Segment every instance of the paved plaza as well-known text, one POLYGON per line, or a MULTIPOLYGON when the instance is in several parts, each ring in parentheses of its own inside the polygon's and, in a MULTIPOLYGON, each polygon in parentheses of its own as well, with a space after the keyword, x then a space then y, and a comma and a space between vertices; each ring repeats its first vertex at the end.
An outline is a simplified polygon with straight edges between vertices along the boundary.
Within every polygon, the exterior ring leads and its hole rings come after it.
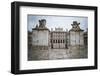
POLYGON ((28 59, 29 61, 34 60, 50 60, 63 59, 76 59, 87 58, 88 56, 88 52, 87 47, 70 47, 67 49, 52 49, 46 50, 32 49, 28 50, 28 59))

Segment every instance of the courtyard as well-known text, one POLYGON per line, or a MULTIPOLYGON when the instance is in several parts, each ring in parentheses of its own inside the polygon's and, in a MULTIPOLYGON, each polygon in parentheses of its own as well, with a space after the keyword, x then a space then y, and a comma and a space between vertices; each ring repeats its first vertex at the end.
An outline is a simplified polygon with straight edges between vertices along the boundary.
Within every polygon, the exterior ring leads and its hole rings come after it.
POLYGON ((76 46, 74 47, 70 47, 67 49, 50 49, 50 48, 47 50, 41 50, 36 48, 32 48, 28 50, 28 59, 29 61, 34 60, 51 60, 64 59, 75 59, 88 58, 88 52, 87 47, 81 47, 77 46, 79 47, 76 46))

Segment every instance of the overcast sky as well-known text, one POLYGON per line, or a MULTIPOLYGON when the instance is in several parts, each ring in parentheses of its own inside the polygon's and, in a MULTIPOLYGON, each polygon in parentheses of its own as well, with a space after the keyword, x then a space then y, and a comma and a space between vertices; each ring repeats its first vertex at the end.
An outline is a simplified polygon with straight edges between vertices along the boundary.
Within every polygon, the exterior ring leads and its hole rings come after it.
POLYGON ((63 30, 67 30, 66 29, 70 30, 72 26, 70 25, 74 22, 72 21, 78 21, 76 22, 80 23, 80 28, 84 30, 86 30, 88 27, 88 18, 86 17, 72 16, 51 16, 37 15, 28 15, 28 31, 32 31, 32 27, 33 28, 37 25, 35 24, 39 24, 38 20, 42 19, 46 19, 46 27, 50 29, 50 31, 52 27, 54 31, 56 27, 57 28, 60 28, 58 27, 63 28, 63 30))

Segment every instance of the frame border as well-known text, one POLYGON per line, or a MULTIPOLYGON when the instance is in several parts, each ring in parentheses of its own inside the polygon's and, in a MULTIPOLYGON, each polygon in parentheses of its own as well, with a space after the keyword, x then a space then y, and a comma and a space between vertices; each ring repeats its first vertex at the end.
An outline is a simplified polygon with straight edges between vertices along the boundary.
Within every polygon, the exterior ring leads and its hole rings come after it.
POLYGON ((57 4, 42 3, 38 3, 24 2, 20 2, 14 1, 16 2, 12 2, 11 5, 11 73, 16 74, 22 74, 35 73, 39 73, 50 72, 54 72, 67 71, 82 70, 83 70, 97 69, 98 64, 97 59, 97 49, 98 51, 97 47, 98 49, 97 40, 98 42, 97 37, 98 33, 97 32, 97 27, 98 29, 97 24, 98 21, 97 20, 98 8, 95 6, 89 6, 73 5, 57 4), (56 68, 43 69, 29 70, 22 70, 18 69, 20 68, 20 52, 19 54, 20 49, 19 51, 20 46, 19 41, 20 43, 20 27, 19 22, 20 24, 20 17, 19 19, 20 12, 19 14, 20 10, 19 11, 20 7, 21 6, 25 6, 29 7, 27 6, 34 7, 32 6, 36 7, 40 7, 51 8, 58 8, 67 9, 65 8, 70 9, 77 9, 90 10, 94 10, 95 14, 94 25, 94 30, 95 34, 94 39, 95 44, 94 45, 94 51, 95 49, 94 57, 95 61, 94 62, 94 66, 90 66, 78 67, 72 67, 56 68))

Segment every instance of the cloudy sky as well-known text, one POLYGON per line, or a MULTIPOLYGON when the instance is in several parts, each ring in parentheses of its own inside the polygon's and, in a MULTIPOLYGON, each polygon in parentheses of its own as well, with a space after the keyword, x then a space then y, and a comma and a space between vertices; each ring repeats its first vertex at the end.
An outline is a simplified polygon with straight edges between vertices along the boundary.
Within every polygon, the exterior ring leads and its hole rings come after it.
POLYGON ((26 16, 28 17, 28 31, 32 31, 32 27, 33 28, 37 25, 35 24, 39 24, 38 20, 42 19, 46 19, 46 27, 50 29, 50 31, 52 27, 54 31, 55 28, 60 28, 58 27, 63 28, 63 30, 67 30, 66 29, 70 30, 72 26, 70 25, 74 22, 72 21, 77 21, 79 23, 80 21, 80 28, 86 30, 88 27, 88 18, 86 17, 72 16, 51 16, 37 15, 30 15, 26 16))

